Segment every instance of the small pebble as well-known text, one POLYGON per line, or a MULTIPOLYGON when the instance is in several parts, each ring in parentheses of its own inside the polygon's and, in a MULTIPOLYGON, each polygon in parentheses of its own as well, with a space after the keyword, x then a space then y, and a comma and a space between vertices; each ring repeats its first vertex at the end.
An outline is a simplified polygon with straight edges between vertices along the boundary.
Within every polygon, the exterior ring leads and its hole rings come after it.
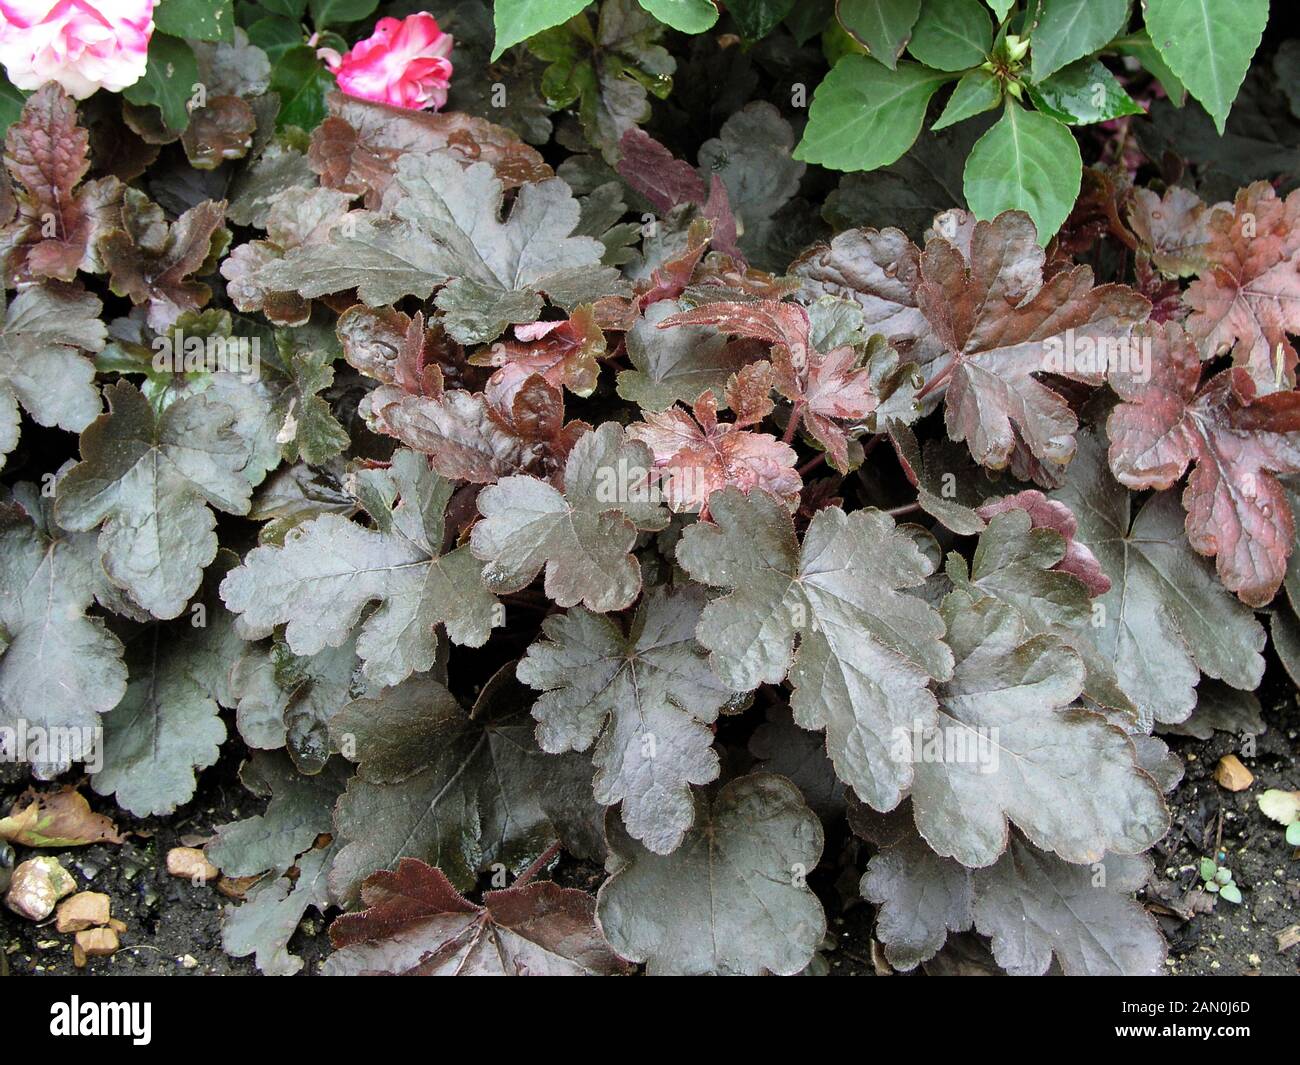
POLYGON ((54 857, 43 856, 24 861, 14 870, 5 901, 7 907, 13 912, 33 922, 45 920, 52 913, 57 902, 76 890, 76 881, 54 857))
POLYGON ((59 904, 57 911, 56 930, 61 933, 77 932, 96 927, 107 925, 110 920, 110 899, 106 894, 84 891, 73 895, 59 904))
POLYGON ((174 877, 204 883, 215 879, 220 875, 218 869, 207 860, 202 850, 196 848, 178 847, 168 851, 166 862, 168 874, 174 877))
POLYGON ((119 936, 112 928, 94 928, 77 932, 73 951, 74 963, 78 968, 85 967, 86 958, 111 955, 119 949, 119 936))

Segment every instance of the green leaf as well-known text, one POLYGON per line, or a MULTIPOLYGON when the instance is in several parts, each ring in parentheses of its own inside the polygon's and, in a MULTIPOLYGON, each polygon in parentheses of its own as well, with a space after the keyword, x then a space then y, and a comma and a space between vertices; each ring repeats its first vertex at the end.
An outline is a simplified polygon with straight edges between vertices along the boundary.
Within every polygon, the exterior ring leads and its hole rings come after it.
POLYGON ((27 94, 13 86, 0 68, 0 137, 4 136, 9 126, 19 118, 24 104, 27 98, 27 94))
POLYGON ((94 383, 95 365, 84 355, 103 349, 107 331, 101 320, 102 306, 97 296, 69 289, 33 285, 18 293, 4 310, 0 324, 0 468, 19 440, 19 406, 40 426, 56 426, 75 433, 85 429, 101 410, 101 400, 94 383))
POLYGON ((889 516, 872 508, 846 514, 837 507, 823 509, 812 519, 800 548, 789 512, 781 502, 758 488, 748 495, 729 487, 710 496, 711 522, 699 522, 685 529, 677 550, 678 563, 697 581, 730 590, 705 608, 696 637, 710 651, 714 671, 731 689, 748 692, 762 683, 779 684, 788 672, 794 689, 791 705, 796 723, 809 730, 825 730, 827 750, 840 778, 877 809, 892 809, 912 781, 913 765, 895 744, 896 730, 932 724, 937 707, 927 682, 951 675, 951 654, 940 639, 944 628, 935 610, 905 590, 923 584, 933 565, 889 516))
POLYGON ((1199 874, 1202 880, 1208 883, 1213 881, 1217 868, 1216 863, 1211 859, 1206 857, 1199 860, 1199 874))
POLYGON ((169 813, 193 797, 196 786, 195 770, 214 765, 227 732, 217 705, 188 669, 188 648, 173 626, 155 625, 136 639, 129 651, 130 681, 121 702, 104 718, 103 769, 92 776, 92 786, 98 795, 114 795, 118 806, 140 817, 169 813))
POLYGON ((719 12, 712 0, 639 0, 642 6, 660 21, 681 32, 694 34, 701 33, 710 28, 717 22, 719 12))
POLYGON ((1098 59, 1085 59, 1069 65, 1041 82, 1027 86, 1030 97, 1038 110, 1065 123, 1081 125, 1105 121, 1124 116, 1144 113, 1142 108, 1128 95, 1113 74, 1098 59))
POLYGON ((1300 847, 1300 822, 1295 822, 1287 827, 1285 835, 1286 842, 1291 846, 1296 847, 1300 847))
POLYGON ((490 58, 494 63, 507 48, 524 41, 545 30, 563 23, 582 12, 589 0, 497 0, 494 6, 495 44, 490 58))
POLYGON ((1111 45, 1121 54, 1135 57, 1148 72, 1156 78, 1164 90, 1173 106, 1181 107, 1185 104, 1187 89, 1169 67, 1155 47, 1146 31, 1141 30, 1125 37, 1117 38, 1111 45))
POLYGON ((1085 668, 1080 658, 1054 635, 1030 636, 1014 609, 992 598, 975 599, 960 589, 943 600, 944 639, 957 660, 951 679, 938 686, 937 735, 966 734, 974 746, 964 757, 918 760, 911 795, 918 830, 938 855, 953 857, 970 868, 992 865, 1008 845, 1008 822, 1016 824, 1036 846, 1076 863, 1099 862, 1107 852, 1135 855, 1155 843, 1169 827, 1169 815, 1155 782, 1138 766, 1134 747, 1123 730, 1110 724, 1103 715, 1072 708, 1082 689, 1085 668))
POLYGON ((1269 14, 1269 0, 1148 0, 1145 13, 1146 28, 1155 47, 1170 69, 1210 114, 1220 135, 1224 132, 1227 117, 1261 39, 1269 14))
POLYGON ((276 122, 278 128, 295 126, 309 132, 322 122, 327 112, 326 97, 336 88, 334 78, 317 57, 313 47, 300 45, 285 50, 272 69, 270 90, 280 95, 281 105, 276 122))
POLYGON ((795 0, 734 0, 727 3, 727 10, 731 14, 742 34, 747 40, 757 40, 768 35, 795 7, 795 0))
POLYGON ((309 6, 313 24, 318 31, 333 26, 360 21, 371 15, 378 5, 378 0, 310 0, 309 6))
POLYGON ((1221 886, 1219 890, 1219 896, 1231 904, 1238 905, 1242 903, 1242 896, 1239 887, 1234 883, 1230 882, 1221 886))
POLYGON ((1123 29, 1129 14, 1129 0, 1041 0, 1038 20, 1031 30, 1031 73, 1033 81, 1040 81, 1068 64, 1103 48, 1123 29))
POLYGON ((935 132, 996 107, 1002 100, 1002 83, 994 74, 981 69, 975 69, 963 76, 955 88, 942 113, 930 128, 935 132))
POLYGON ((395 866, 402 857, 414 857, 439 867, 453 883, 469 890, 480 871, 498 862, 517 874, 559 838, 572 853, 600 861, 605 847, 598 826, 600 809, 591 799, 591 762, 580 754, 546 754, 536 745, 533 719, 528 715, 529 693, 515 681, 513 665, 506 665, 488 680, 469 714, 431 674, 415 674, 401 684, 353 701, 331 720, 331 733, 339 747, 350 749, 359 766, 335 808, 336 837, 344 844, 330 877, 339 900, 354 900, 363 880, 377 869, 395 866))
POLYGON ((907 44, 920 12, 921 0, 837 0, 836 11, 840 24, 857 41, 867 47, 871 55, 891 70, 896 67, 898 58, 907 44))
POLYGON ((283 17, 274 16, 260 19, 252 24, 247 30, 250 42, 263 50, 274 65, 288 51, 294 47, 303 43, 304 37, 302 29, 299 23, 283 17))
POLYGON ((122 645, 100 619, 85 615, 99 591, 108 591, 99 562, 98 538, 92 533, 67 533, 53 523, 52 501, 44 498, 33 484, 16 485, 12 501, 0 506, 0 630, 5 648, 0 658, 0 728, 17 729, 21 720, 30 729, 92 729, 102 724, 98 716, 113 709, 126 690, 127 675, 122 645))
POLYGON ((159 0, 153 15, 156 30, 176 37, 190 40, 234 42, 235 19, 232 0, 159 0))
POLYGON ((918 136, 931 95, 953 75, 934 72, 918 64, 902 63, 892 71, 867 56, 849 55, 841 58, 815 91, 804 136, 794 153, 796 159, 842 170, 871 170, 890 164, 905 153, 918 136))
POLYGON ((977 218, 987 221, 1008 210, 1024 210, 1036 224, 1039 243, 1045 246, 1067 218, 1078 195, 1082 176, 1082 163, 1078 145, 1067 127, 1054 118, 1025 110, 1008 99, 1002 118, 977 142, 967 160, 962 183, 968 205, 977 218))
POLYGON ((986 0, 989 7, 995 14, 999 20, 1005 19, 1009 11, 1014 5, 1015 0, 986 0))
POLYGON ((328 847, 308 852, 297 862, 298 874, 295 880, 288 875, 265 879, 250 889, 241 905, 225 907, 222 924, 222 948, 234 958, 254 954, 257 967, 264 975, 289 976, 298 973, 304 964, 302 959, 289 953, 288 944, 301 923, 308 908, 314 907, 323 914, 332 902, 327 876, 341 845, 336 842, 328 847))
POLYGON ((958 71, 977 66, 983 62, 992 46, 993 32, 988 13, 980 0, 926 0, 913 30, 908 49, 912 56, 927 66, 939 70, 958 71))
POLYGON ((804 875, 818 864, 825 841, 821 825, 791 781, 772 773, 756 773, 730 781, 711 802, 697 793, 694 825, 682 845, 669 855, 656 855, 630 838, 613 812, 606 817, 611 853, 608 866, 612 874, 598 893, 598 922, 619 956, 646 963, 648 975, 759 975, 766 972, 790 976, 806 967, 826 931, 825 916, 804 875))
POLYGON ((324 514, 297 527, 282 547, 267 545, 255 548, 221 584, 221 594, 229 609, 242 615, 245 630, 265 634, 286 623, 285 638, 295 655, 314 655, 327 646, 338 647, 360 626, 358 649, 366 678, 378 684, 397 684, 411 673, 432 669, 437 655, 437 626, 445 625, 450 639, 462 645, 482 646, 494 623, 496 599, 480 584, 481 567, 464 547, 442 554, 444 510, 453 490, 451 484, 433 472, 423 456, 400 449, 388 470, 368 471, 367 479, 381 491, 393 510, 380 516, 388 528, 369 528, 337 514, 324 514), (363 612, 374 602, 383 604, 362 619, 363 612))
POLYGON ((269 871, 282 874, 291 867, 298 855, 311 848, 317 836, 332 831, 332 809, 344 786, 347 763, 337 757, 325 772, 309 776, 298 771, 286 756, 258 750, 240 769, 240 781, 253 795, 270 800, 263 813, 217 827, 215 838, 205 846, 206 856, 228 877, 254 876, 269 871))
POLYGON ((524 475, 509 476, 482 490, 476 502, 483 518, 472 527, 470 546, 475 556, 485 561, 484 582, 495 591, 516 591, 526 586, 545 568, 545 594, 563 608, 580 604, 597 613, 626 608, 636 597, 643 582, 640 567, 630 553, 640 530, 655 531, 667 524, 667 513, 646 489, 652 457, 644 444, 626 438, 618 423, 608 422, 583 436, 573 448, 566 463, 563 494, 547 481, 524 475))
POLYGON ((705 785, 718 777, 719 764, 710 727, 735 695, 711 671, 693 635, 706 599, 703 588, 689 584, 675 590, 655 587, 642 598, 628 635, 613 621, 579 607, 545 619, 542 639, 529 647, 517 670, 518 680, 543 692, 533 707, 539 745, 552 754, 593 749, 595 799, 606 807, 622 803, 622 818, 629 834, 657 854, 671 853, 681 842, 695 815, 690 785, 705 785))
POLYGON ((682 326, 668 330, 657 330, 657 324, 676 312, 689 309, 683 301, 660 300, 651 304, 626 335, 626 349, 633 369, 621 371, 617 378, 617 391, 622 398, 638 404, 643 410, 662 411, 679 402, 692 403, 707 388, 720 398, 728 378, 744 365, 743 351, 733 345, 714 327, 682 326))
POLYGON ((244 472, 250 460, 250 445, 235 432, 236 409, 203 393, 178 398, 157 416, 142 393, 123 378, 105 389, 111 412, 99 416, 81 435, 82 459, 61 482, 56 505, 57 520, 65 528, 84 532, 101 525, 99 543, 107 576, 142 608, 163 619, 178 616, 200 583, 203 569, 217 555, 216 520, 210 505, 232 514, 248 513, 251 486, 244 472))
POLYGON ((307 6, 307 0, 258 0, 257 6, 269 12, 273 15, 282 17, 289 20, 300 21, 307 6))
POLYGON ((140 105, 153 105, 159 108, 166 126, 173 131, 183 131, 189 124, 189 112, 187 106, 199 77, 197 60, 189 44, 183 40, 155 31, 149 44, 147 69, 143 78, 122 93, 129 102, 140 105))

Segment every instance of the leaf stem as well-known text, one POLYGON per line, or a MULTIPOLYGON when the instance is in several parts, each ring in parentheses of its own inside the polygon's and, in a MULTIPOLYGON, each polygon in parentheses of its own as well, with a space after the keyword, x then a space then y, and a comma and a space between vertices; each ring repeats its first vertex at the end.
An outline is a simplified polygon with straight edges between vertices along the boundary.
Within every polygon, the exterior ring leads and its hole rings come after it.
POLYGON ((549 847, 532 863, 525 869, 515 881, 512 887, 523 887, 534 879, 539 872, 555 858, 561 849, 561 844, 558 840, 549 847))
POLYGON ((789 444, 793 441, 803 415, 803 402, 796 402, 793 407, 788 424, 782 438, 782 442, 789 444))
POLYGON ((913 503, 888 510, 885 512, 895 519, 902 516, 908 515, 921 509, 919 501, 913 503))

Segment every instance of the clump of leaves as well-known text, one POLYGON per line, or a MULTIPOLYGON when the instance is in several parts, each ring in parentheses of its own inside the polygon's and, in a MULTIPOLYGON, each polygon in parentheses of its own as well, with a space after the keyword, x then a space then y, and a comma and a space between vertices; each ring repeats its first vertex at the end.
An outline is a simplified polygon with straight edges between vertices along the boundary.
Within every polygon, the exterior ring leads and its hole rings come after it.
MULTIPOLYGON (((458 39, 452 111, 409 112, 334 93, 314 46, 348 44, 387 4, 194 3, 160 5, 148 75, 125 95, 76 104, 56 87, 0 95, 7 136, 0 196, 0 453, 0 744, 38 728, 103 730, 89 787, 122 812, 97 821, 74 790, 34 791, 0 825, 18 843, 105 841, 193 800, 223 752, 244 759, 239 779, 265 810, 217 828, 205 851, 229 880, 222 946, 273 975, 302 971, 291 937, 312 909, 333 920, 325 974, 791 974, 811 972, 845 883, 872 903, 883 965, 941 967, 981 936, 992 968, 1015 974, 1155 974, 1166 968, 1161 932, 1139 899, 1181 769, 1155 729, 1201 733, 1238 715, 1263 730, 1254 691, 1273 652, 1300 677, 1300 561, 1295 550, 1300 418, 1294 356, 1300 229, 1292 154, 1269 155, 1230 202, 1206 202, 1211 149, 1170 132, 1153 160, 1135 155, 1152 98, 1200 101, 1221 131, 1256 46, 1266 4, 1178 3, 841 0, 838 5, 656 0, 466 0, 445 14, 458 39), (826 168, 871 171, 841 184, 826 168)), ((26 753, 42 780, 72 769, 68 752, 26 753)), ((1221 858, 1202 872, 1207 891, 1241 901, 1221 858)), ((1266 792, 1260 808, 1295 831, 1288 793, 1266 792)))
POLYGON ((1220 856, 1217 860, 1209 857, 1202 858, 1198 865, 1198 871, 1205 891, 1217 895, 1226 901, 1235 905, 1241 905, 1242 895, 1239 887, 1234 881, 1232 872, 1227 866, 1220 864, 1224 858, 1220 856))

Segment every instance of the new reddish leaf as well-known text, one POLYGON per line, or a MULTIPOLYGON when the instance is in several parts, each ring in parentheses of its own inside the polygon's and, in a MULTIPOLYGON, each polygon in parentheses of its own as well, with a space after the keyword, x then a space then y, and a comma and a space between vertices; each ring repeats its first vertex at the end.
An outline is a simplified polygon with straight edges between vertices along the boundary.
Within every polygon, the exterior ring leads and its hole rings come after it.
POLYGON ((415 859, 403 858, 395 871, 380 870, 366 879, 361 892, 368 909, 339 917, 329 930, 336 952, 321 969, 325 975, 523 976, 617 975, 630 968, 608 946, 595 921, 595 900, 584 892, 544 881, 485 894, 483 906, 474 905, 457 892, 441 871, 415 859))
POLYGON ((1300 197, 1295 192, 1282 201, 1267 182, 1258 182, 1238 192, 1232 210, 1216 210, 1208 222, 1209 239, 1203 250, 1210 267, 1187 289, 1186 300, 1192 311, 1187 323, 1189 333, 1200 345, 1205 358, 1232 349, 1234 365, 1247 368, 1259 390, 1267 391, 1294 385, 1297 353, 1285 334, 1300 332, 1300 197))
POLYGON ((1234 367, 1213 376, 1198 388, 1202 369, 1195 344, 1178 324, 1142 328, 1139 335, 1152 346, 1149 379, 1133 373, 1112 372, 1109 382, 1124 401, 1111 412, 1107 425, 1110 466, 1116 477, 1131 489, 1166 489, 1179 479, 1190 464, 1194 466, 1183 495, 1188 540, 1198 553, 1215 558, 1220 580, 1246 604, 1257 607, 1267 604, 1282 582, 1294 541, 1294 518, 1277 475, 1300 472, 1300 393, 1289 391, 1261 395, 1253 377, 1245 367, 1234 367))

